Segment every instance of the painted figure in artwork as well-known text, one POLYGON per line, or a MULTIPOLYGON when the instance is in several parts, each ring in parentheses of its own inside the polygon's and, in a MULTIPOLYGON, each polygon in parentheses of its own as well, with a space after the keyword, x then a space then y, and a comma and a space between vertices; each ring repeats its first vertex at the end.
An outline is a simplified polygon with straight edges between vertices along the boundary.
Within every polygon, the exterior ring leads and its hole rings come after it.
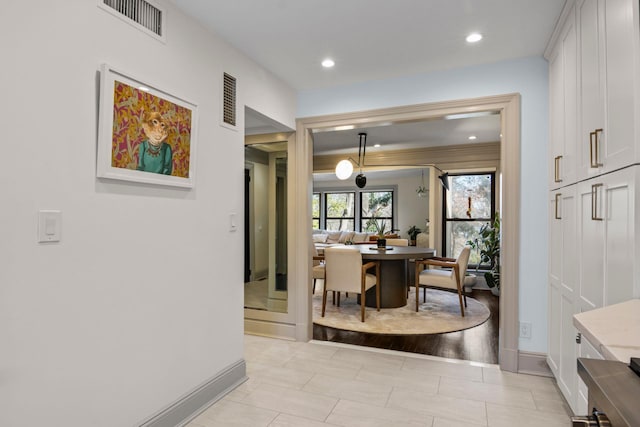
POLYGON ((139 146, 139 156, 137 170, 162 174, 171 175, 172 171, 172 151, 171 147, 168 143, 164 142, 168 135, 168 122, 157 112, 144 112, 142 123, 143 130, 146 138, 139 146))

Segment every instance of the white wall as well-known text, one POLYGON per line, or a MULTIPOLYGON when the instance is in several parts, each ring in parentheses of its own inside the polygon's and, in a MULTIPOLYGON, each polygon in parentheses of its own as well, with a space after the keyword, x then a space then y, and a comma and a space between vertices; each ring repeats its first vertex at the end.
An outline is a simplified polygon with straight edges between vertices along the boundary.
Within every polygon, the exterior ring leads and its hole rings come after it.
MULTIPOLYGON (((428 198, 422 198, 417 196, 416 189, 421 183, 421 176, 419 170, 415 170, 415 176, 402 176, 388 179, 367 177, 367 184, 364 190, 373 189, 376 187, 397 186, 396 200, 397 206, 397 214, 395 227, 398 228, 402 238, 408 238, 407 231, 410 226, 415 225, 424 231, 428 214, 428 198)), ((343 181, 336 179, 335 180, 316 182, 314 184, 314 191, 329 189, 339 189, 343 188, 356 189, 353 178, 343 181)), ((429 186, 428 171, 424 178, 425 186, 429 186)))
POLYGON ((0 426, 134 426, 243 358, 243 232, 229 233, 229 212, 236 212, 241 219, 243 208, 243 133, 245 104, 293 129, 296 105, 295 92, 168 5, 165 45, 97 7, 97 1, 71 0, 59 2, 36 0, 28 2, 5 2, 0 17, 0 40, 3 58, 0 79, 3 157, 0 173, 0 329, 0 426), (102 61, 198 104, 199 117, 196 185, 193 191, 95 179, 96 161, 98 70, 102 61), (238 78, 239 132, 219 126, 222 71, 228 72, 238 78), (61 209, 63 222, 61 243, 45 245, 36 243, 38 209, 61 209))
POLYGON ((548 138, 548 91, 547 62, 541 57, 530 57, 517 60, 391 79, 374 81, 325 89, 303 91, 298 94, 298 117, 306 117, 450 100, 471 98, 517 92, 521 94, 521 236, 520 259, 520 320, 532 323, 532 339, 520 339, 520 350, 536 352, 547 352, 547 296, 546 285, 547 263, 547 206, 545 181, 547 172, 546 154, 548 138))

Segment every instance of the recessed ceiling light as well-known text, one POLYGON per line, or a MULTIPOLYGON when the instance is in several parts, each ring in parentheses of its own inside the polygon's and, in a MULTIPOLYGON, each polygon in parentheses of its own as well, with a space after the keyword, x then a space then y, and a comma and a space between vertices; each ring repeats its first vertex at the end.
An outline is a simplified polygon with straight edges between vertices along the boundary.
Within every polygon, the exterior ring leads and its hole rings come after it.
POLYGON ((139 90, 147 92, 149 91, 149 88, 144 86, 141 86, 137 88, 139 89, 139 90))
POLYGON ((471 33, 466 37, 466 41, 469 43, 475 43, 481 40, 484 37, 479 33, 471 33))
POLYGON ((331 59, 328 58, 322 61, 322 66, 326 68, 330 68, 334 66, 335 64, 335 62, 331 59))
POLYGON ((475 140, 477 137, 474 135, 472 135, 467 138, 470 140, 475 140))
POLYGON ((379 144, 376 144, 375 143, 374 148, 378 148, 382 145, 379 144))

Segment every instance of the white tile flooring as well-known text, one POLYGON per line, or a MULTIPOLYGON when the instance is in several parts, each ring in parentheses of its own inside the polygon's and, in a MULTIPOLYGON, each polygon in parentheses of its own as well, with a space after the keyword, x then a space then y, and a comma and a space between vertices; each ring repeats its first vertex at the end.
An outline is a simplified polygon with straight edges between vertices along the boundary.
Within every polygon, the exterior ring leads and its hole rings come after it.
POLYGON ((485 426, 491 427, 570 426, 570 413, 553 380, 549 378, 503 372, 496 366, 383 350, 323 342, 303 343, 245 335, 245 356, 249 380, 195 418, 187 427, 249 426, 290 427, 351 426, 417 426, 440 427, 485 426))

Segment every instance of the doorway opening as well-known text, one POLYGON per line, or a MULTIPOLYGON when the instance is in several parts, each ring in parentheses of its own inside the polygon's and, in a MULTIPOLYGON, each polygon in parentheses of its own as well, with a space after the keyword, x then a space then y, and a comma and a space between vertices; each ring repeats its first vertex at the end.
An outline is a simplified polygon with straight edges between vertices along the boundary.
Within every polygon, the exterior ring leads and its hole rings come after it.
MULTIPOLYGON (((296 149, 299 154, 296 160, 299 179, 307 178, 305 191, 299 191, 297 195, 298 215, 308 219, 298 225, 297 245, 302 252, 311 245, 311 211, 313 166, 312 162, 314 134, 341 126, 365 127, 378 124, 440 119, 446 116, 486 111, 498 111, 501 116, 501 137, 500 152, 502 240, 502 286, 499 304, 500 317, 499 326, 499 363, 502 369, 516 372, 518 364, 518 277, 519 273, 518 256, 519 252, 520 130, 520 98, 518 94, 505 95, 465 100, 434 103, 403 107, 302 119, 298 119, 296 149)), ((300 286, 301 294, 307 296, 297 304, 300 311, 299 334, 312 338, 313 323, 311 316, 310 286, 300 286)), ((306 260, 299 260, 297 273, 300 278, 307 278, 307 283, 311 283, 311 272, 306 260)), ((436 212, 430 219, 432 223, 440 223, 442 212, 436 212)), ((425 163, 439 163, 431 159, 425 163)), ((397 164, 408 163, 405 159, 397 164)))

